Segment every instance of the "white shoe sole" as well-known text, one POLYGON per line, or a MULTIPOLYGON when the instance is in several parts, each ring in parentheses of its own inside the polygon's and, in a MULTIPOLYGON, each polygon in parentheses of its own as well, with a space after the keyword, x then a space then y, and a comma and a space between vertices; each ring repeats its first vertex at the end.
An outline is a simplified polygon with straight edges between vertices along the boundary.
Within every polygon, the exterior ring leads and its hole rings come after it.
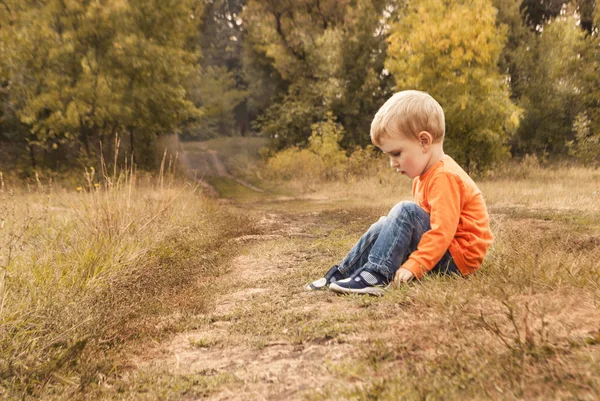
POLYGON ((320 279, 316 280, 306 286, 305 289, 308 291, 321 291, 327 289, 327 281, 324 277, 320 279))
POLYGON ((337 293, 350 294, 365 294, 377 296, 382 296, 386 293, 386 289, 381 287, 366 287, 363 289, 351 289, 339 286, 335 283, 331 283, 329 289, 337 293))

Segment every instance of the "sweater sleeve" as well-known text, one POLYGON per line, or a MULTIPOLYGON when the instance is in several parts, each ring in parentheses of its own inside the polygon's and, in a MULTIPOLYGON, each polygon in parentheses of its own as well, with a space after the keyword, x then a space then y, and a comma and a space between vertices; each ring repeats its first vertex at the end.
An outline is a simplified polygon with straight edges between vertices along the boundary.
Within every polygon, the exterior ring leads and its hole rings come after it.
POLYGON ((410 270, 416 278, 420 278, 434 267, 448 249, 451 242, 456 234, 461 210, 461 189, 459 183, 454 175, 443 173, 433 177, 429 185, 428 201, 430 208, 430 223, 431 229, 423 234, 416 250, 410 255, 408 259, 401 267, 410 270))

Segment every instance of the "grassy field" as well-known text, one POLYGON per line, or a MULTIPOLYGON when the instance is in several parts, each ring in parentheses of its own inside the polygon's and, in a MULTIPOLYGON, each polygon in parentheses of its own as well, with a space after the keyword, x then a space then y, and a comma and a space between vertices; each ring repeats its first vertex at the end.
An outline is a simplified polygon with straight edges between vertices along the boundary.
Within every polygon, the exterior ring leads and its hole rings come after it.
POLYGON ((600 171, 580 168, 544 169, 534 166, 514 166, 493 178, 478 181, 487 200, 495 239, 482 270, 468 279, 431 278, 391 291, 381 298, 306 292, 303 287, 339 260, 367 227, 399 201, 410 198, 410 181, 393 173, 326 183, 270 183, 278 191, 254 194, 230 180, 213 182, 227 202, 209 200, 189 186, 166 180, 86 189, 82 191, 40 187, 27 194, 2 191, 0 243, 2 274, 0 373, 2 398, 162 400, 198 399, 233 400, 482 400, 596 400, 600 395, 600 171))
POLYGON ((172 176, 142 179, 131 172, 99 182, 87 171, 88 186, 74 188, 59 188, 39 181, 36 186, 2 186, 0 192, 0 399, 71 398, 85 393, 87 388, 114 377, 127 363, 126 348, 151 340, 155 341, 184 326, 189 317, 206 311, 210 296, 201 289, 221 274, 220 264, 233 254, 235 247, 228 243, 229 239, 254 232, 252 222, 241 214, 224 207, 205 197, 197 187, 175 180, 172 176))

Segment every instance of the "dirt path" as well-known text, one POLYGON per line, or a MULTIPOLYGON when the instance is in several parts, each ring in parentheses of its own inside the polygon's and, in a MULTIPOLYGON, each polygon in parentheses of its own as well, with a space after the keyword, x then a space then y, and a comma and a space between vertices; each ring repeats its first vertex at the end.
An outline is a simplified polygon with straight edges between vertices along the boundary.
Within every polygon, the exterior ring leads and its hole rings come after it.
POLYGON ((196 330, 180 334, 156 351, 159 357, 136 361, 140 369, 166 368, 169 372, 181 375, 201 374, 226 378, 225 383, 214 390, 208 399, 217 400, 288 400, 301 399, 304 392, 321 389, 336 382, 336 375, 330 371, 328 364, 341 362, 351 350, 352 344, 347 341, 332 341, 332 335, 327 333, 327 328, 321 333, 310 326, 326 315, 333 307, 331 294, 317 294, 304 292, 303 281, 296 280, 290 281, 290 274, 297 275, 297 267, 318 256, 305 248, 299 252, 289 248, 290 243, 307 245, 327 234, 314 234, 315 216, 297 216, 253 210, 257 213, 262 231, 269 234, 245 236, 235 240, 245 245, 242 253, 233 259, 226 274, 220 278, 220 286, 215 291, 213 312, 203 318, 206 323, 196 330), (306 320, 297 334, 298 324, 286 325, 286 320, 295 316, 306 320))
POLYGON ((189 177, 195 179, 206 191, 211 197, 218 197, 218 193, 214 187, 207 181, 208 177, 224 177, 235 181, 239 184, 254 191, 261 193, 264 191, 232 175, 216 150, 208 149, 204 143, 189 143, 185 145, 185 150, 181 153, 180 162, 189 177))

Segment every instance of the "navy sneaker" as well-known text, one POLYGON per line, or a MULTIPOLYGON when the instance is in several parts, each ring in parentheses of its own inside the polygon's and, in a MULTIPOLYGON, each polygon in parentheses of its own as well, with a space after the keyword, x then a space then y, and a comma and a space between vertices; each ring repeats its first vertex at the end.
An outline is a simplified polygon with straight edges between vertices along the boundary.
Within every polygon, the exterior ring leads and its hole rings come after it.
POLYGON ((352 293, 363 294, 367 294, 380 296, 384 294, 389 283, 387 279, 382 275, 369 268, 365 268, 355 273, 352 277, 345 279, 336 281, 330 285, 329 289, 335 292, 348 294, 352 293))
POLYGON ((328 288, 331 283, 335 282, 344 278, 341 272, 339 272, 337 265, 334 265, 325 275, 324 277, 314 281, 306 286, 305 288, 310 291, 321 290, 328 288))

